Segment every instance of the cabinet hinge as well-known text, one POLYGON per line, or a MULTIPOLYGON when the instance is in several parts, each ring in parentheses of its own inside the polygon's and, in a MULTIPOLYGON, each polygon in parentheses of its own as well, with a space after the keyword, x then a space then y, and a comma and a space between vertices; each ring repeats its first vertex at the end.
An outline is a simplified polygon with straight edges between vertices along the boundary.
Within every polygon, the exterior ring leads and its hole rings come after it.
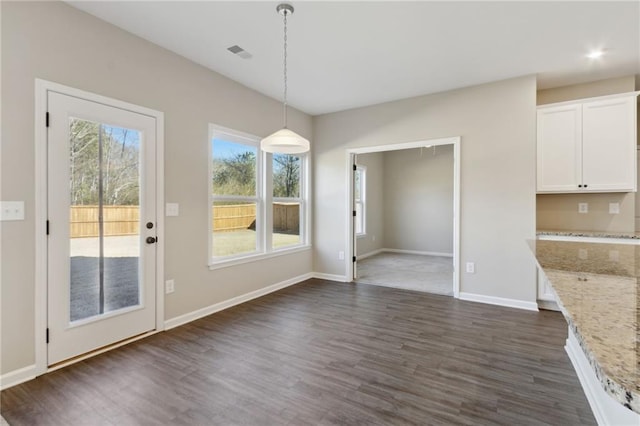
POLYGON ((353 256, 352 261, 355 262, 356 262, 356 256, 353 256))
POLYGON ((49 328, 47 328, 46 331, 46 343, 48 344, 50 341, 50 337, 49 328))
POLYGON ((50 231, 50 223, 48 219, 46 222, 46 235, 49 235, 50 231))
POLYGON ((357 167, 354 163, 353 167, 353 171, 356 171, 357 169, 357 167))
POLYGON ((49 112, 46 112, 46 127, 49 127, 50 119, 50 117, 49 112))
POLYGON ((357 215, 355 209, 353 212, 353 217, 357 217, 355 216, 357 215))

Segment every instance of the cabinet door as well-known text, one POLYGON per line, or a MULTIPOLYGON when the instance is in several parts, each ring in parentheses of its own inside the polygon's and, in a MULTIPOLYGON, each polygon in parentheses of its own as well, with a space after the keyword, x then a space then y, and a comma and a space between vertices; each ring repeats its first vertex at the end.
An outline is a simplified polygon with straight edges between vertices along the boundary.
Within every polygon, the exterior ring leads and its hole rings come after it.
POLYGON ((553 292, 547 279, 543 271, 538 267, 537 274, 537 284, 538 289, 537 290, 537 299, 539 300, 555 302, 555 298, 553 292))
POLYGON ((582 146, 583 174, 582 183, 587 191, 636 191, 636 100, 635 96, 583 103, 583 139, 582 146))
POLYGON ((537 114, 537 192, 570 192, 578 190, 578 185, 581 181, 581 148, 582 130, 581 105, 576 104, 538 109, 537 114))

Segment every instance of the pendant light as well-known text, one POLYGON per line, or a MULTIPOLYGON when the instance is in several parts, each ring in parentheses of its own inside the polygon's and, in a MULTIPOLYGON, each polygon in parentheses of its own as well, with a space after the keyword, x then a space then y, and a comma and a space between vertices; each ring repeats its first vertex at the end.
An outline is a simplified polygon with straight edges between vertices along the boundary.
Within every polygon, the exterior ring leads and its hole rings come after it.
POLYGON ((287 154, 297 154, 309 151, 310 144, 308 140, 287 128, 287 17, 295 12, 293 6, 289 4, 284 3, 277 6, 276 11, 283 16, 284 26, 284 83, 283 106, 284 123, 283 128, 261 140, 261 148, 264 152, 287 154))

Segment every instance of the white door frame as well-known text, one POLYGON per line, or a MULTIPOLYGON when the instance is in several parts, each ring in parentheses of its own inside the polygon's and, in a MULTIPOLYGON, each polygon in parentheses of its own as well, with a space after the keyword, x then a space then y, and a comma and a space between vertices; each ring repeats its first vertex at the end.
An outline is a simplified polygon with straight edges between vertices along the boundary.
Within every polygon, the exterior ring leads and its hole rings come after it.
POLYGON ((453 296, 459 299, 460 287, 460 172, 461 168, 460 151, 461 137, 454 137, 433 139, 404 143, 346 149, 347 174, 346 178, 347 198, 345 216, 347 220, 347 231, 348 239, 345 251, 348 255, 345 259, 345 274, 347 283, 354 280, 352 260, 355 255, 352 242, 354 233, 352 212, 353 208, 353 166, 355 162, 355 155, 360 154, 391 151, 442 145, 453 145, 454 158, 453 207, 453 264, 454 268, 453 281, 453 296))
MULTIPOLYGON (((46 120, 48 92, 55 92, 153 117, 156 121, 156 208, 157 222, 156 229, 158 240, 156 251, 156 318, 155 330, 132 339, 133 340, 162 331, 164 327, 164 166, 164 114, 158 111, 40 79, 35 79, 35 198, 35 348, 35 374, 39 375, 60 367, 48 368, 47 361, 46 331, 47 327, 47 267, 48 259, 46 225, 48 214, 47 191, 47 135, 46 120)), ((98 350, 86 356, 80 356, 61 366, 77 361, 104 351, 98 350)))

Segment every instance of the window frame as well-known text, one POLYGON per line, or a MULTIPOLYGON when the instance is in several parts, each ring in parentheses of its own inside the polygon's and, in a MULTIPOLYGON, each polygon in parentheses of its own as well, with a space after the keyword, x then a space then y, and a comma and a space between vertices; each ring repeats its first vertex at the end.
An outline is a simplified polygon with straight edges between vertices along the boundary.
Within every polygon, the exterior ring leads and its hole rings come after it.
POLYGON ((307 181, 308 177, 308 153, 300 154, 289 154, 300 158, 300 170, 299 193, 298 197, 273 197, 273 154, 268 154, 266 160, 271 170, 268 171, 268 180, 270 184, 268 195, 271 198, 267 200, 271 208, 267 209, 270 216, 267 221, 270 225, 270 229, 267 234, 268 246, 274 252, 279 252, 306 246, 308 245, 308 227, 307 229, 308 217, 307 211, 308 189, 307 181), (300 241, 296 244, 292 244, 276 248, 273 247, 273 204, 277 202, 290 202, 299 203, 299 233, 300 241))
POLYGON ((208 267, 212 270, 301 251, 310 250, 310 153, 293 154, 301 158, 300 173, 300 194, 298 198, 273 197, 273 185, 272 154, 264 152, 260 149, 260 138, 254 135, 210 123, 208 135, 208 198, 209 202, 208 215, 208 267), (256 163, 256 197, 238 196, 215 196, 211 185, 213 169, 213 141, 214 137, 245 145, 257 147, 256 163), (256 203, 256 251, 226 256, 214 256, 213 251, 213 201, 249 201, 253 203, 254 199, 256 203), (273 203, 281 200, 300 202, 300 243, 277 248, 272 248, 273 224, 273 203))
POLYGON ((354 230, 356 237, 361 238, 367 236, 366 216, 367 218, 366 209, 366 193, 367 187, 366 183, 367 167, 362 165, 357 164, 355 165, 354 182, 354 211, 357 211, 357 204, 361 205, 360 209, 361 213, 360 217, 355 216, 356 223, 354 223, 354 230), (356 192, 355 183, 355 174, 360 174, 359 185, 359 190, 356 192), (357 222, 359 219, 361 223, 361 232, 357 233, 357 222), (356 193, 360 193, 360 199, 356 199, 356 193))

